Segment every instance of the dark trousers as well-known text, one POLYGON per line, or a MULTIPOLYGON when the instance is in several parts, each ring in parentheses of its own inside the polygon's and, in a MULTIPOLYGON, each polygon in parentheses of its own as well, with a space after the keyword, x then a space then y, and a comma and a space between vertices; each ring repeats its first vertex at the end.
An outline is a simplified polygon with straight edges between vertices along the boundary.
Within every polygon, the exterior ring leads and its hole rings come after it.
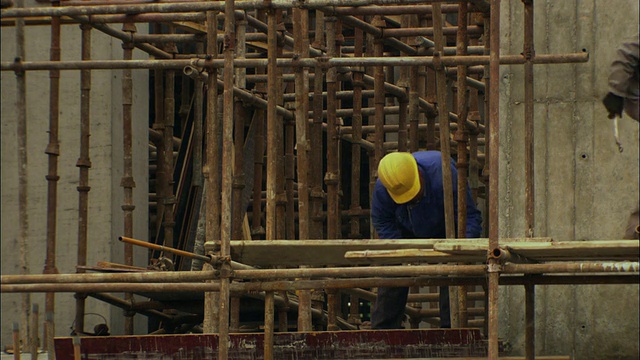
MULTIPOLYGON (((392 288, 378 288, 377 299, 371 317, 371 323, 372 329, 402 329, 401 324, 405 317, 404 312, 408 296, 409 288, 404 287, 394 287, 392 288)), ((441 286, 439 292, 440 314, 440 328, 451 328, 450 316, 449 291, 447 286, 441 286)))

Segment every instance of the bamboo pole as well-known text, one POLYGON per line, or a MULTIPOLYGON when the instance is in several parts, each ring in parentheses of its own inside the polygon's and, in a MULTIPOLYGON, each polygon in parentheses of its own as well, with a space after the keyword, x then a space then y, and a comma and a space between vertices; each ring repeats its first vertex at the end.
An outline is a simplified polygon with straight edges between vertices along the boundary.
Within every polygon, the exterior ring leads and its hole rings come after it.
MULTIPOLYGON (((19 249, 20 273, 24 275, 30 273, 28 244, 27 244, 29 233, 28 198, 28 155, 27 148, 28 144, 27 135, 27 94, 26 73, 22 71, 15 72, 16 78, 17 102, 16 101, 17 113, 18 166, 18 211, 19 235, 18 241, 19 249)), ((29 318, 31 303, 31 298, 30 294, 26 293, 21 296, 21 308, 20 325, 23 329, 22 336, 22 343, 28 344, 30 329, 29 318)), ((24 61, 26 58, 25 41, 25 23, 24 19, 16 19, 16 61, 24 61)), ((24 0, 17 0, 15 4, 17 8, 24 8, 24 0)), ((17 349, 19 349, 19 339, 17 349)), ((20 354, 19 350, 16 353, 20 354)))

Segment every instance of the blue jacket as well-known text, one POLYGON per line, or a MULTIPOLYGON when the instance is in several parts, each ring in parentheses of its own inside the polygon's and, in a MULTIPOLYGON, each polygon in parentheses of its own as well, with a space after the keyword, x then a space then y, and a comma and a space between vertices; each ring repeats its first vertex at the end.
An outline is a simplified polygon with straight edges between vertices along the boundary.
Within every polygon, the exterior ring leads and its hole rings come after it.
MULTIPOLYGON (((391 198, 379 179, 376 181, 371 208, 371 215, 373 224, 380 239, 438 238, 446 238, 444 211, 444 200, 442 176, 442 160, 440 151, 420 151, 412 154, 417 161, 418 168, 424 179, 424 197, 416 204, 396 204, 391 198)), ((482 217, 474 203, 469 189, 467 186, 467 217, 466 238, 478 238, 481 234, 482 217)), ((456 229, 457 231, 457 171, 452 161, 452 167, 453 200, 456 229)))

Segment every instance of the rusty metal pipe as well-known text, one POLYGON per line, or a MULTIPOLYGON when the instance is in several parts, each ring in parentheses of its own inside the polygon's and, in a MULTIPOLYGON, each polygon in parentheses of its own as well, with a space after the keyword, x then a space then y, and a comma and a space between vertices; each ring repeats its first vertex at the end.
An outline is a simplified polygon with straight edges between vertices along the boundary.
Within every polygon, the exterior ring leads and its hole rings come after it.
POLYGON ((268 12, 268 67, 267 72, 268 76, 267 115, 267 171, 266 188, 267 192, 266 217, 266 240, 277 240, 276 215, 277 176, 278 172, 277 165, 277 156, 279 127, 277 123, 277 115, 276 111, 278 90, 277 83, 277 42, 276 35, 277 31, 276 14, 273 10, 268 12))
MULTIPOLYGON (((351 175, 351 202, 350 211, 357 211, 361 209, 360 198, 360 191, 361 183, 360 179, 361 169, 361 146, 359 143, 362 139, 362 123, 363 119, 362 115, 363 87, 363 69, 359 69, 353 72, 353 83, 354 87, 353 94, 353 110, 352 123, 353 139, 351 163, 352 170, 351 175)), ((362 30, 356 28, 354 31, 355 56, 361 57, 363 54, 364 39, 362 30)), ((353 217, 350 222, 350 238, 362 238, 359 218, 353 217)), ((341 132, 342 128, 341 126, 338 131, 341 132)))
MULTIPOLYGON (((203 183, 203 177, 202 173, 203 163, 203 127, 204 83, 204 79, 200 78, 196 78, 194 86, 195 96, 194 126, 193 135, 194 140, 193 153, 193 169, 192 186, 199 188, 198 195, 202 195, 203 183)), ((205 52, 202 43, 196 45, 197 51, 199 53, 205 52)))
MULTIPOLYGON (((382 33, 382 37, 398 37, 421 36, 434 36, 434 28, 422 27, 413 28, 409 27, 402 27, 404 28, 385 29, 382 33)), ((444 26, 442 29, 443 35, 447 36, 451 36, 459 34, 459 27, 451 26, 444 26)), ((469 26, 467 30, 467 34, 476 35, 481 35, 483 32, 483 28, 479 26, 469 26)), ((457 13, 460 14, 461 12, 457 13)))
MULTIPOLYGON (((247 282, 234 282, 231 286, 231 293, 239 293, 259 291, 286 291, 320 289, 325 288, 350 289, 359 287, 402 286, 476 285, 486 284, 487 278, 483 275, 477 275, 470 277, 454 277, 446 278, 439 276, 432 277, 424 276, 385 277, 392 275, 384 274, 370 274, 371 277, 341 279, 337 278, 317 280, 303 280, 247 282)), ((102 283, 52 283, 16 284, 0 284, 0 290, 4 293, 31 292, 74 292, 83 291, 88 293, 101 292, 133 291, 150 292, 185 292, 220 291, 219 283, 215 282, 179 283, 102 283)), ((552 275, 508 276, 500 278, 500 285, 522 285, 531 283, 540 284, 638 284, 639 280, 637 271, 622 275, 552 275)))
POLYGON ((163 186, 164 190, 162 202, 163 202, 162 226, 164 234, 163 241, 164 246, 174 246, 174 228, 175 224, 174 217, 174 208, 176 201, 174 193, 174 161, 173 144, 175 117, 175 70, 168 70, 165 72, 164 107, 164 121, 162 135, 163 137, 162 146, 159 152, 163 152, 164 162, 164 182, 163 186))
POLYGON ((134 239, 130 237, 124 236, 119 236, 118 240, 127 244, 139 246, 163 252, 166 252, 189 258, 196 259, 206 262, 212 262, 212 258, 208 256, 201 255, 177 249, 164 245, 160 245, 140 240, 134 239))
MULTIPOLYGON (((0 62, 0 70, 5 71, 67 70, 94 69, 181 69, 186 66, 193 65, 200 67, 211 67, 220 68, 224 67, 224 61, 220 59, 216 60, 197 59, 151 60, 103 60, 81 61, 60 61, 56 62, 44 61, 14 62, 0 62)), ((282 58, 275 60, 275 67, 313 67, 320 65, 326 68, 356 66, 407 66, 426 65, 433 66, 437 62, 444 66, 452 66, 465 65, 469 66, 490 64, 490 55, 445 56, 438 60, 432 56, 390 57, 380 56, 358 58, 348 57, 293 59, 282 58)), ((590 55, 584 51, 580 53, 554 54, 546 54, 536 55, 531 61, 535 64, 551 64, 580 63, 588 61, 590 55)), ((252 59, 247 58, 234 60, 234 67, 269 67, 269 59, 252 59)), ((500 58, 500 64, 507 65, 524 64, 527 60, 521 55, 505 55, 500 58)))
MULTIPOLYGON (((206 20, 206 15, 201 12, 192 12, 190 13, 151 13, 129 14, 99 15, 95 15, 87 16, 88 20, 93 23, 121 23, 125 22, 144 23, 150 23, 176 21, 190 21, 194 22, 206 20)), ((20 19, 24 19, 26 25, 34 26, 39 25, 50 25, 51 17, 22 17, 14 18, 8 17, 2 19, 1 26, 12 26, 20 19)), ((61 19, 61 24, 77 24, 82 21, 72 18, 64 15, 61 19)))
MULTIPOLYGON (((242 195, 246 186, 246 182, 243 165, 244 161, 244 130, 246 119, 248 116, 246 108, 240 99, 233 98, 232 94, 234 112, 233 117, 234 126, 233 153, 232 192, 231 198, 232 202, 237 205, 232 207, 233 213, 231 219, 231 239, 239 239, 243 238, 242 227, 246 209, 243 205, 242 195)), ((242 20, 235 23, 236 45, 234 46, 235 58, 244 58, 246 45, 246 20, 242 20)), ((236 88, 246 88, 246 69, 242 68, 235 68, 234 82, 236 88)), ((233 93, 234 88, 232 85, 231 89, 233 93)))
MULTIPOLYGON (((224 70, 223 77, 224 81, 223 98, 222 148, 222 180, 220 234, 220 257, 226 257, 230 255, 230 245, 232 226, 232 206, 231 206, 233 179, 231 170, 233 166, 232 156, 233 148, 234 106, 234 77, 235 73, 233 59, 235 54, 236 44, 235 33, 236 29, 234 12, 235 6, 235 0, 225 1, 224 33, 226 41, 223 48, 224 60, 224 70)), ((219 315, 219 340, 218 358, 223 359, 228 358, 229 344, 229 328, 230 278, 221 276, 220 282, 219 315)), ((221 271, 230 271, 230 264, 222 263, 221 271)), ((242 134, 235 134, 242 140, 242 134)))
MULTIPOLYGON (((375 128, 374 141, 375 148, 374 155, 373 171, 375 172, 380 161, 385 154, 382 145, 385 139, 383 129, 385 122, 384 109, 385 103, 384 82, 385 84, 384 68, 380 65, 376 65, 373 70, 374 102, 374 106, 376 110, 374 121, 375 128)), ((381 39, 374 39, 374 56, 381 57, 383 52, 383 43, 381 39)), ((382 20, 379 16, 374 17, 374 21, 381 23, 382 20)))
MULTIPOLYGON (((443 185, 445 197, 444 206, 446 228, 447 238, 455 238, 455 226, 454 219, 452 179, 451 177, 450 136, 449 121, 443 116, 439 115, 440 137, 440 142, 442 158, 442 167, 443 185)), ((436 72, 438 111, 439 114, 449 114, 446 95, 447 88, 446 83, 446 76, 444 73, 444 68, 436 66, 436 72)), ((433 4, 433 18, 435 33, 436 48, 440 53, 444 46, 444 38, 442 32, 442 26, 443 22, 440 8, 440 4, 433 4)))
MULTIPOLYGON (((296 132, 297 160, 298 200, 298 214, 299 240, 309 239, 310 229, 310 187, 309 152, 310 148, 309 139, 309 123, 308 119, 309 101, 309 69, 300 67, 295 69, 295 94, 296 116, 295 120, 296 132)), ((294 51, 299 58, 309 58, 309 13, 307 9, 293 9, 294 51)), ((299 304, 298 309, 298 331, 312 331, 312 323, 311 293, 306 291, 297 292, 299 304)))
MULTIPOLYGON (((319 66, 314 67, 313 109, 313 121, 310 125, 309 133, 310 137, 310 164, 322 164, 324 151, 323 146, 322 134, 323 128, 323 103, 324 69, 319 66)), ((309 237, 320 239, 324 238, 322 213, 323 209, 324 193, 322 185, 323 170, 321 166, 311 166, 309 174, 310 196, 310 222, 309 237)), ((317 48, 324 48, 325 44, 324 31, 316 31, 313 46, 317 48)), ((315 29, 324 29, 324 13, 320 12, 316 12, 315 21, 315 29)))
MULTIPOLYGON (((120 185, 123 189, 124 194, 123 203, 121 207, 124 214, 124 234, 128 237, 133 237, 133 213, 135 206, 133 203, 133 190, 135 183, 133 176, 133 162, 132 145, 133 129, 132 110, 133 94, 132 69, 123 69, 122 76, 122 102, 123 150, 123 174, 120 185)), ((129 266, 133 265, 133 248, 131 244, 125 244, 124 249, 124 264, 129 266)), ((125 334, 132 335, 134 330, 133 319, 133 313, 126 313, 124 329, 125 334)), ((132 59, 133 51, 133 44, 129 42, 122 42, 123 54, 123 60, 127 61, 132 59)), ((131 33, 137 32, 134 24, 125 23, 123 26, 123 31, 131 33)), ((125 293, 124 297, 126 301, 130 301, 133 297, 132 293, 125 293)))
MULTIPOLYGON (((382 6, 368 5, 370 6, 358 7, 336 7, 334 10, 336 14, 345 15, 391 15, 414 14, 424 15, 425 14, 432 14, 432 5, 390 5, 382 6)), ((444 13, 453 13, 458 11, 458 4, 441 4, 443 14, 444 13)))
MULTIPOLYGON (((170 3, 104 5, 57 7, 42 7, 19 9, 15 8, 3 10, 1 18, 10 17, 82 15, 135 13, 165 13, 215 11, 225 11, 225 4, 217 1, 202 1, 198 2, 170 3)), ((305 7, 315 9, 323 7, 348 6, 358 7, 359 6, 397 4, 409 5, 414 4, 424 4, 426 0, 305 0, 305 7)), ((274 9, 290 9, 299 5, 287 0, 273 0, 267 3, 261 0, 246 0, 234 5, 237 10, 274 9)))
MULTIPOLYGON (((466 127, 466 123, 468 115, 469 97, 466 80, 467 78, 467 68, 464 64, 457 67, 457 98, 458 126, 453 138, 457 143, 457 167, 458 173, 457 186, 458 232, 457 234, 458 238, 466 238, 467 224, 467 189, 468 183, 467 179, 469 167, 468 155, 467 148, 469 133, 466 127)), ((467 1, 459 2, 457 41, 457 45, 456 52, 458 56, 465 56, 468 52, 468 38, 469 30, 467 24, 468 20, 467 5, 467 1)), ((459 287, 457 300, 459 312, 459 325, 462 327, 467 327, 467 291, 465 287, 459 287)))
MULTIPOLYGON (((78 273, 85 272, 80 267, 86 265, 87 259, 88 219, 88 204, 90 187, 89 184, 89 171, 91 164, 89 155, 90 121, 91 70, 83 70, 81 73, 81 113, 80 156, 76 165, 79 169, 79 183, 77 189, 79 193, 78 239, 77 252, 77 257, 78 273)), ((74 330, 79 334, 84 332, 85 295, 81 293, 76 293, 76 309, 75 326, 74 330)), ((91 58, 91 27, 84 24, 80 26, 82 33, 82 60, 88 60, 91 58)))
POLYGON ((535 193, 534 150, 534 81, 533 57, 535 57, 534 42, 534 16, 533 0, 523 0, 524 4, 524 40, 523 53, 526 60, 524 64, 524 118, 525 134, 524 138, 525 154, 525 228, 525 235, 531 238, 534 234, 535 218, 535 193))
MULTIPOLYGON (((490 127, 489 138, 489 215, 489 253, 499 248, 499 144, 500 121, 499 116, 500 76, 499 72, 500 58, 500 0, 491 0, 490 21, 490 63, 489 116, 490 127)), ((488 349, 488 355, 490 359, 497 359, 499 354, 498 333, 499 328, 498 319, 499 283, 501 269, 498 260, 489 256, 488 261, 489 280, 488 285, 488 336, 489 340, 488 349)))
MULTIPOLYGON (((220 187, 220 164, 219 160, 220 138, 218 116, 217 68, 207 68, 208 77, 207 82, 206 139, 206 163, 202 170, 205 181, 205 189, 206 195, 205 199, 206 223, 206 239, 220 239, 220 187)), ((208 333, 218 332, 219 293, 206 292, 205 297, 205 310, 203 324, 203 332, 208 333)), ((212 54, 210 59, 215 59, 217 55, 217 12, 210 11, 206 13, 207 37, 207 54, 212 54)), ((202 270, 212 267, 208 264, 202 270)))
MULTIPOLYGON (((92 18, 88 16, 78 16, 73 18, 82 23, 89 24, 95 29, 113 37, 119 39, 124 42, 130 42, 133 37, 132 33, 128 33, 123 31, 118 30, 106 24, 92 22, 91 20, 92 18)), ((135 47, 157 58, 164 59, 169 59, 173 57, 168 53, 152 45, 143 43, 134 43, 135 47)), ((131 23, 130 21, 122 21, 124 22, 131 23)))
MULTIPOLYGON (((337 69, 334 67, 328 69, 326 78, 327 90, 327 140, 326 149, 327 169, 324 180, 326 185, 327 193, 327 238, 332 239, 340 239, 339 202, 340 174, 339 159, 339 144, 338 126, 336 112, 338 106, 336 97, 336 93, 338 89, 337 69)), ((327 55, 331 57, 339 56, 339 50, 336 37, 337 27, 337 18, 329 16, 325 18, 327 45, 327 55)))
POLYGON ((274 329, 275 325, 274 296, 274 291, 267 291, 265 295, 265 314, 264 327, 265 325, 264 334, 264 360, 274 360, 274 329))
MULTIPOLYGON (((60 154, 59 139, 59 132, 60 70, 50 70, 49 75, 50 80, 49 127, 49 142, 45 151, 48 156, 47 191, 47 214, 46 227, 47 231, 45 267, 43 273, 48 274, 53 274, 58 273, 56 265, 57 208, 57 186, 59 178, 58 173, 58 158, 60 154)), ((52 19, 51 30, 50 61, 53 62, 60 61, 61 55, 60 45, 61 41, 61 29, 59 16, 52 19)), ((55 293, 47 293, 45 296, 45 313, 55 313, 55 293)), ((32 328, 31 336, 38 336, 37 325, 32 328)), ((59 1, 53 1, 52 5, 57 8, 60 4, 59 1)), ((33 353, 34 359, 38 353, 33 353)))

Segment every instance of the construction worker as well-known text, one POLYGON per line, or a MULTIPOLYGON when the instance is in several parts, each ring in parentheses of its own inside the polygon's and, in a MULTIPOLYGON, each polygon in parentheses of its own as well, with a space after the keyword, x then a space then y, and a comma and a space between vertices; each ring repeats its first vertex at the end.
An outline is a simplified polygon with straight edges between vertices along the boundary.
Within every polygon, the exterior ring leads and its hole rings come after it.
MULTIPOLYGON (((438 151, 420 151, 415 153, 393 152, 381 159, 378 169, 378 179, 375 185, 371 207, 372 222, 380 239, 435 238, 446 238, 442 168, 442 154, 438 151)), ((371 317, 371 329, 401 329, 408 295, 408 288, 378 288, 377 299, 371 317)), ((482 217, 474 203, 469 188, 467 188, 467 217, 466 238, 478 238, 481 234, 482 217)), ((448 287, 440 287, 440 327, 451 328, 448 287)), ((452 188, 457 190, 457 171, 452 161, 452 188)), ((453 199, 455 222, 457 228, 457 191, 453 191, 453 199)))
POLYGON ((636 34, 635 36, 625 40, 621 46, 617 49, 614 60, 611 65, 608 81, 609 91, 602 101, 609 114, 609 118, 613 119, 617 116, 621 117, 623 111, 634 120, 639 121, 639 100, 640 96, 639 81, 640 62, 639 57, 639 40, 640 34, 636 34))
MULTIPOLYGON (((639 44, 640 32, 634 36, 626 39, 618 49, 611 65, 608 80, 609 91, 602 101, 609 114, 608 116, 611 120, 622 116, 623 111, 634 120, 639 121, 640 103, 640 55, 639 44)), ((624 239, 639 239, 639 226, 640 220, 638 207, 629 216, 627 228, 624 235, 624 239)), ((617 123, 616 125, 616 137, 617 135, 617 123)))

